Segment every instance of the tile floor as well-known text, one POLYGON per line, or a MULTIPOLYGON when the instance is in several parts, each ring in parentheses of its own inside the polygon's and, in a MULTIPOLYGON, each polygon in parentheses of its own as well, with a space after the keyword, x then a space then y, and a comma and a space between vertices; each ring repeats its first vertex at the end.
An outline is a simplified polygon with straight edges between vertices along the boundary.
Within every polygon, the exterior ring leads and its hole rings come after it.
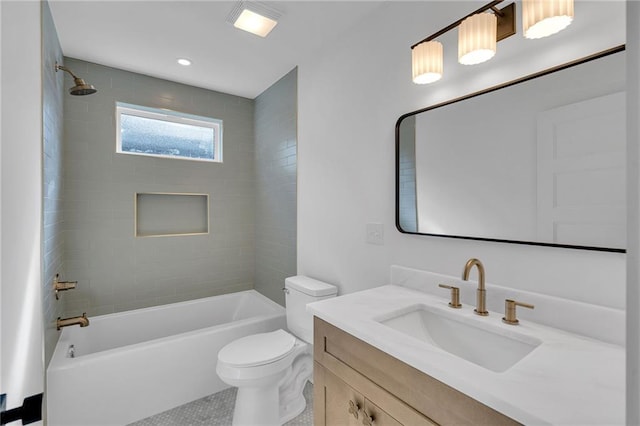
MULTIPOLYGON (((225 390, 161 413, 130 424, 129 426, 231 426, 236 394, 236 388, 230 388, 225 390)), ((313 426, 313 385, 308 382, 304 389, 304 394, 307 404, 305 411, 291 421, 287 422, 284 426, 313 426)))

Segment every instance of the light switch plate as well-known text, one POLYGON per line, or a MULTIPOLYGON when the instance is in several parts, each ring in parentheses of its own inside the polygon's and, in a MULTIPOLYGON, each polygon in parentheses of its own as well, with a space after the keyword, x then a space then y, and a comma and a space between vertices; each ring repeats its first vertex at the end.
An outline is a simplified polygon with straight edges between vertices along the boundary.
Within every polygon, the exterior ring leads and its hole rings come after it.
POLYGON ((379 223, 367 223, 366 226, 366 242, 369 244, 379 245, 383 245, 384 241, 383 224, 379 223))

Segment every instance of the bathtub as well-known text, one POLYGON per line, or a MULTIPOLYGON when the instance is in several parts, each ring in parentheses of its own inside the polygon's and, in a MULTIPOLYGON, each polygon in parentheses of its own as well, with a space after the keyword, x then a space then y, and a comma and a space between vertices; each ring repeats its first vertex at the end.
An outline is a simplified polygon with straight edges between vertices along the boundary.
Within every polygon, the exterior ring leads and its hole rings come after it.
POLYGON ((284 328, 286 324, 284 308, 253 290, 237 293, 90 318, 90 326, 85 328, 74 326, 63 329, 47 371, 47 419, 50 426, 63 426, 124 425, 228 388, 216 375, 217 354, 223 346, 239 337, 284 328))

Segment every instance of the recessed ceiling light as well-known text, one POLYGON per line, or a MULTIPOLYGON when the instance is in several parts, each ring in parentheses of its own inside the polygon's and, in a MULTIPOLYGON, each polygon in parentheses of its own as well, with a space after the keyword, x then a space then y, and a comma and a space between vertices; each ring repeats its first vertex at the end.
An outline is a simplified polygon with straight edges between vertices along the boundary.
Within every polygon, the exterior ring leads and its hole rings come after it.
POLYGON ((192 64, 192 61, 188 59, 184 58, 181 58, 177 59, 178 64, 182 65, 183 66, 188 66, 192 64))
POLYGON ((250 1, 239 1, 236 5, 227 18, 227 22, 232 23, 235 27, 262 37, 266 37, 270 32, 277 25, 278 21, 282 14, 274 9, 262 3, 250 1))
POLYGON ((235 27, 262 37, 265 37, 277 25, 276 21, 261 15, 248 9, 244 9, 234 24, 235 27))

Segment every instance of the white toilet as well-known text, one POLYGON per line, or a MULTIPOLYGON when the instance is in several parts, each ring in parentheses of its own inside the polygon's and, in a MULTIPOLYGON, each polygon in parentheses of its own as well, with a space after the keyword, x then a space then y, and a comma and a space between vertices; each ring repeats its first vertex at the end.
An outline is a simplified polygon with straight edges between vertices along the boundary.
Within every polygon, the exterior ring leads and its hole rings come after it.
POLYGON ((336 296, 338 290, 335 286, 303 276, 295 276, 285 279, 286 309, 287 326, 292 334, 284 330, 252 335, 233 341, 219 351, 216 371, 221 380, 228 384, 238 388, 233 419, 233 426, 248 425, 261 425, 270 426, 281 425, 292 419, 304 411, 306 403, 302 392, 307 380, 311 379, 313 370, 313 316, 306 311, 306 304, 336 296))

